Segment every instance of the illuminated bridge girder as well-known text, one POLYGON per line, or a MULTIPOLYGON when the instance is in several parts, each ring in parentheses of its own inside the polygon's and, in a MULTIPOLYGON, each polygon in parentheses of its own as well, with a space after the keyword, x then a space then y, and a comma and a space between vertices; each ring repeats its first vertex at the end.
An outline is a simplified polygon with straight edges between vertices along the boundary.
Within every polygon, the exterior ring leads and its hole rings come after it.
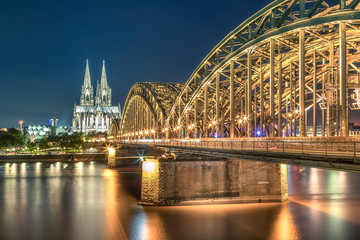
POLYGON ((166 135, 161 134, 161 130, 165 125, 165 120, 170 108, 181 90, 183 84, 165 83, 150 83, 147 82, 143 83, 136 83, 132 88, 129 93, 124 107, 123 114, 125 114, 121 120, 120 127, 122 133, 127 132, 129 137, 148 137, 154 138, 159 137, 163 137, 166 135))
MULTIPOLYGON (((129 94, 132 100, 126 100, 138 106, 142 100, 153 115, 154 126, 145 126, 150 129, 156 126, 156 136, 172 138, 245 137, 265 136, 272 137, 298 136, 305 137, 308 133, 314 136, 349 136, 349 109, 357 109, 358 98, 350 98, 360 87, 360 13, 358 9, 359 1, 326 1, 306 0, 289 1, 279 0, 271 3, 243 23, 226 36, 203 60, 188 80, 175 95, 166 105, 166 110, 156 99, 163 94, 167 97, 174 93, 156 93, 156 89, 149 95, 129 94), (316 130, 316 126, 322 126, 319 134, 316 130)), ((136 137, 139 132, 135 119, 137 107, 128 108, 125 104, 122 134, 124 138, 136 137)))

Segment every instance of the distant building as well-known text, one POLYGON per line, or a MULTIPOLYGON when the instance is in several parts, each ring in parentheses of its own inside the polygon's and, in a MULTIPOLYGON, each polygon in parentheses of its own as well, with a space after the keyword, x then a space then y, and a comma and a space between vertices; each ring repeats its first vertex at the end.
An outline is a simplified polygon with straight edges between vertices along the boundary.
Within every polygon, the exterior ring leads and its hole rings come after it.
POLYGON ((44 125, 31 125, 24 127, 24 135, 30 138, 30 141, 33 142, 37 140, 39 140, 45 137, 54 136, 64 134, 70 134, 71 132, 71 128, 66 126, 58 126, 58 119, 53 118, 49 120, 49 124, 48 125, 42 124, 44 125))
POLYGON ((101 76, 101 83, 97 82, 96 94, 94 99, 93 87, 91 83, 89 67, 87 59, 84 81, 82 87, 80 101, 80 105, 75 104, 74 108, 72 126, 72 132, 78 132, 85 133, 85 134, 94 132, 95 133, 107 133, 110 127, 111 121, 116 118, 120 118, 120 106, 111 106, 111 92, 112 91, 108 85, 106 74, 105 65, 105 61, 103 61, 102 71, 101 76))

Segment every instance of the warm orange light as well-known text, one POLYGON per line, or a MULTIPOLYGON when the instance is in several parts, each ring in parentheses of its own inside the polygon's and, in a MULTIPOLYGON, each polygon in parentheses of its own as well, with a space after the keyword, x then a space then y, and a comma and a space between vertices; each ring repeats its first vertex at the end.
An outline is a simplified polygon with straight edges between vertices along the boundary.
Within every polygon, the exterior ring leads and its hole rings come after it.
POLYGON ((115 154, 115 149, 110 147, 108 147, 108 152, 110 155, 115 154))
POLYGON ((151 173, 155 171, 156 166, 156 162, 150 161, 146 161, 144 162, 143 163, 143 170, 148 173, 151 173))
POLYGON ((106 169, 105 171, 104 169, 102 176, 107 177, 113 176, 111 175, 113 174, 112 171, 110 169, 106 169))

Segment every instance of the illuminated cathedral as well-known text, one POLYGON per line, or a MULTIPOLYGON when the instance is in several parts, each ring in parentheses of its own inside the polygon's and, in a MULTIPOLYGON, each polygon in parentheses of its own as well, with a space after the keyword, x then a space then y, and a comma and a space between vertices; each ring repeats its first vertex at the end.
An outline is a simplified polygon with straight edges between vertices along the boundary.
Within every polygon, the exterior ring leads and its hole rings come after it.
POLYGON ((108 84, 107 79, 105 67, 105 62, 103 59, 103 63, 100 84, 97 80, 96 94, 94 99, 93 87, 91 83, 90 73, 89 69, 88 60, 86 60, 86 65, 84 81, 81 91, 80 105, 75 104, 74 108, 72 126, 72 132, 79 132, 87 134, 90 133, 107 133, 110 127, 111 121, 114 119, 120 118, 121 115, 120 110, 121 112, 120 106, 111 106, 111 93, 112 91, 108 84))

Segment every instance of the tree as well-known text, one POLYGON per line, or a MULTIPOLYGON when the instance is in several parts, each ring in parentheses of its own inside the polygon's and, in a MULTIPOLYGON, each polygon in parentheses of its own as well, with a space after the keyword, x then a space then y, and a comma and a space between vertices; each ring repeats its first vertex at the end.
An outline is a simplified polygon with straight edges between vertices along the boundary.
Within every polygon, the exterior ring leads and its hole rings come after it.
POLYGON ((7 132, 0 132, 0 149, 3 151, 7 149, 13 149, 13 148, 17 149, 23 147, 25 143, 24 138, 24 137, 21 131, 20 131, 16 129, 12 128, 7 132))

